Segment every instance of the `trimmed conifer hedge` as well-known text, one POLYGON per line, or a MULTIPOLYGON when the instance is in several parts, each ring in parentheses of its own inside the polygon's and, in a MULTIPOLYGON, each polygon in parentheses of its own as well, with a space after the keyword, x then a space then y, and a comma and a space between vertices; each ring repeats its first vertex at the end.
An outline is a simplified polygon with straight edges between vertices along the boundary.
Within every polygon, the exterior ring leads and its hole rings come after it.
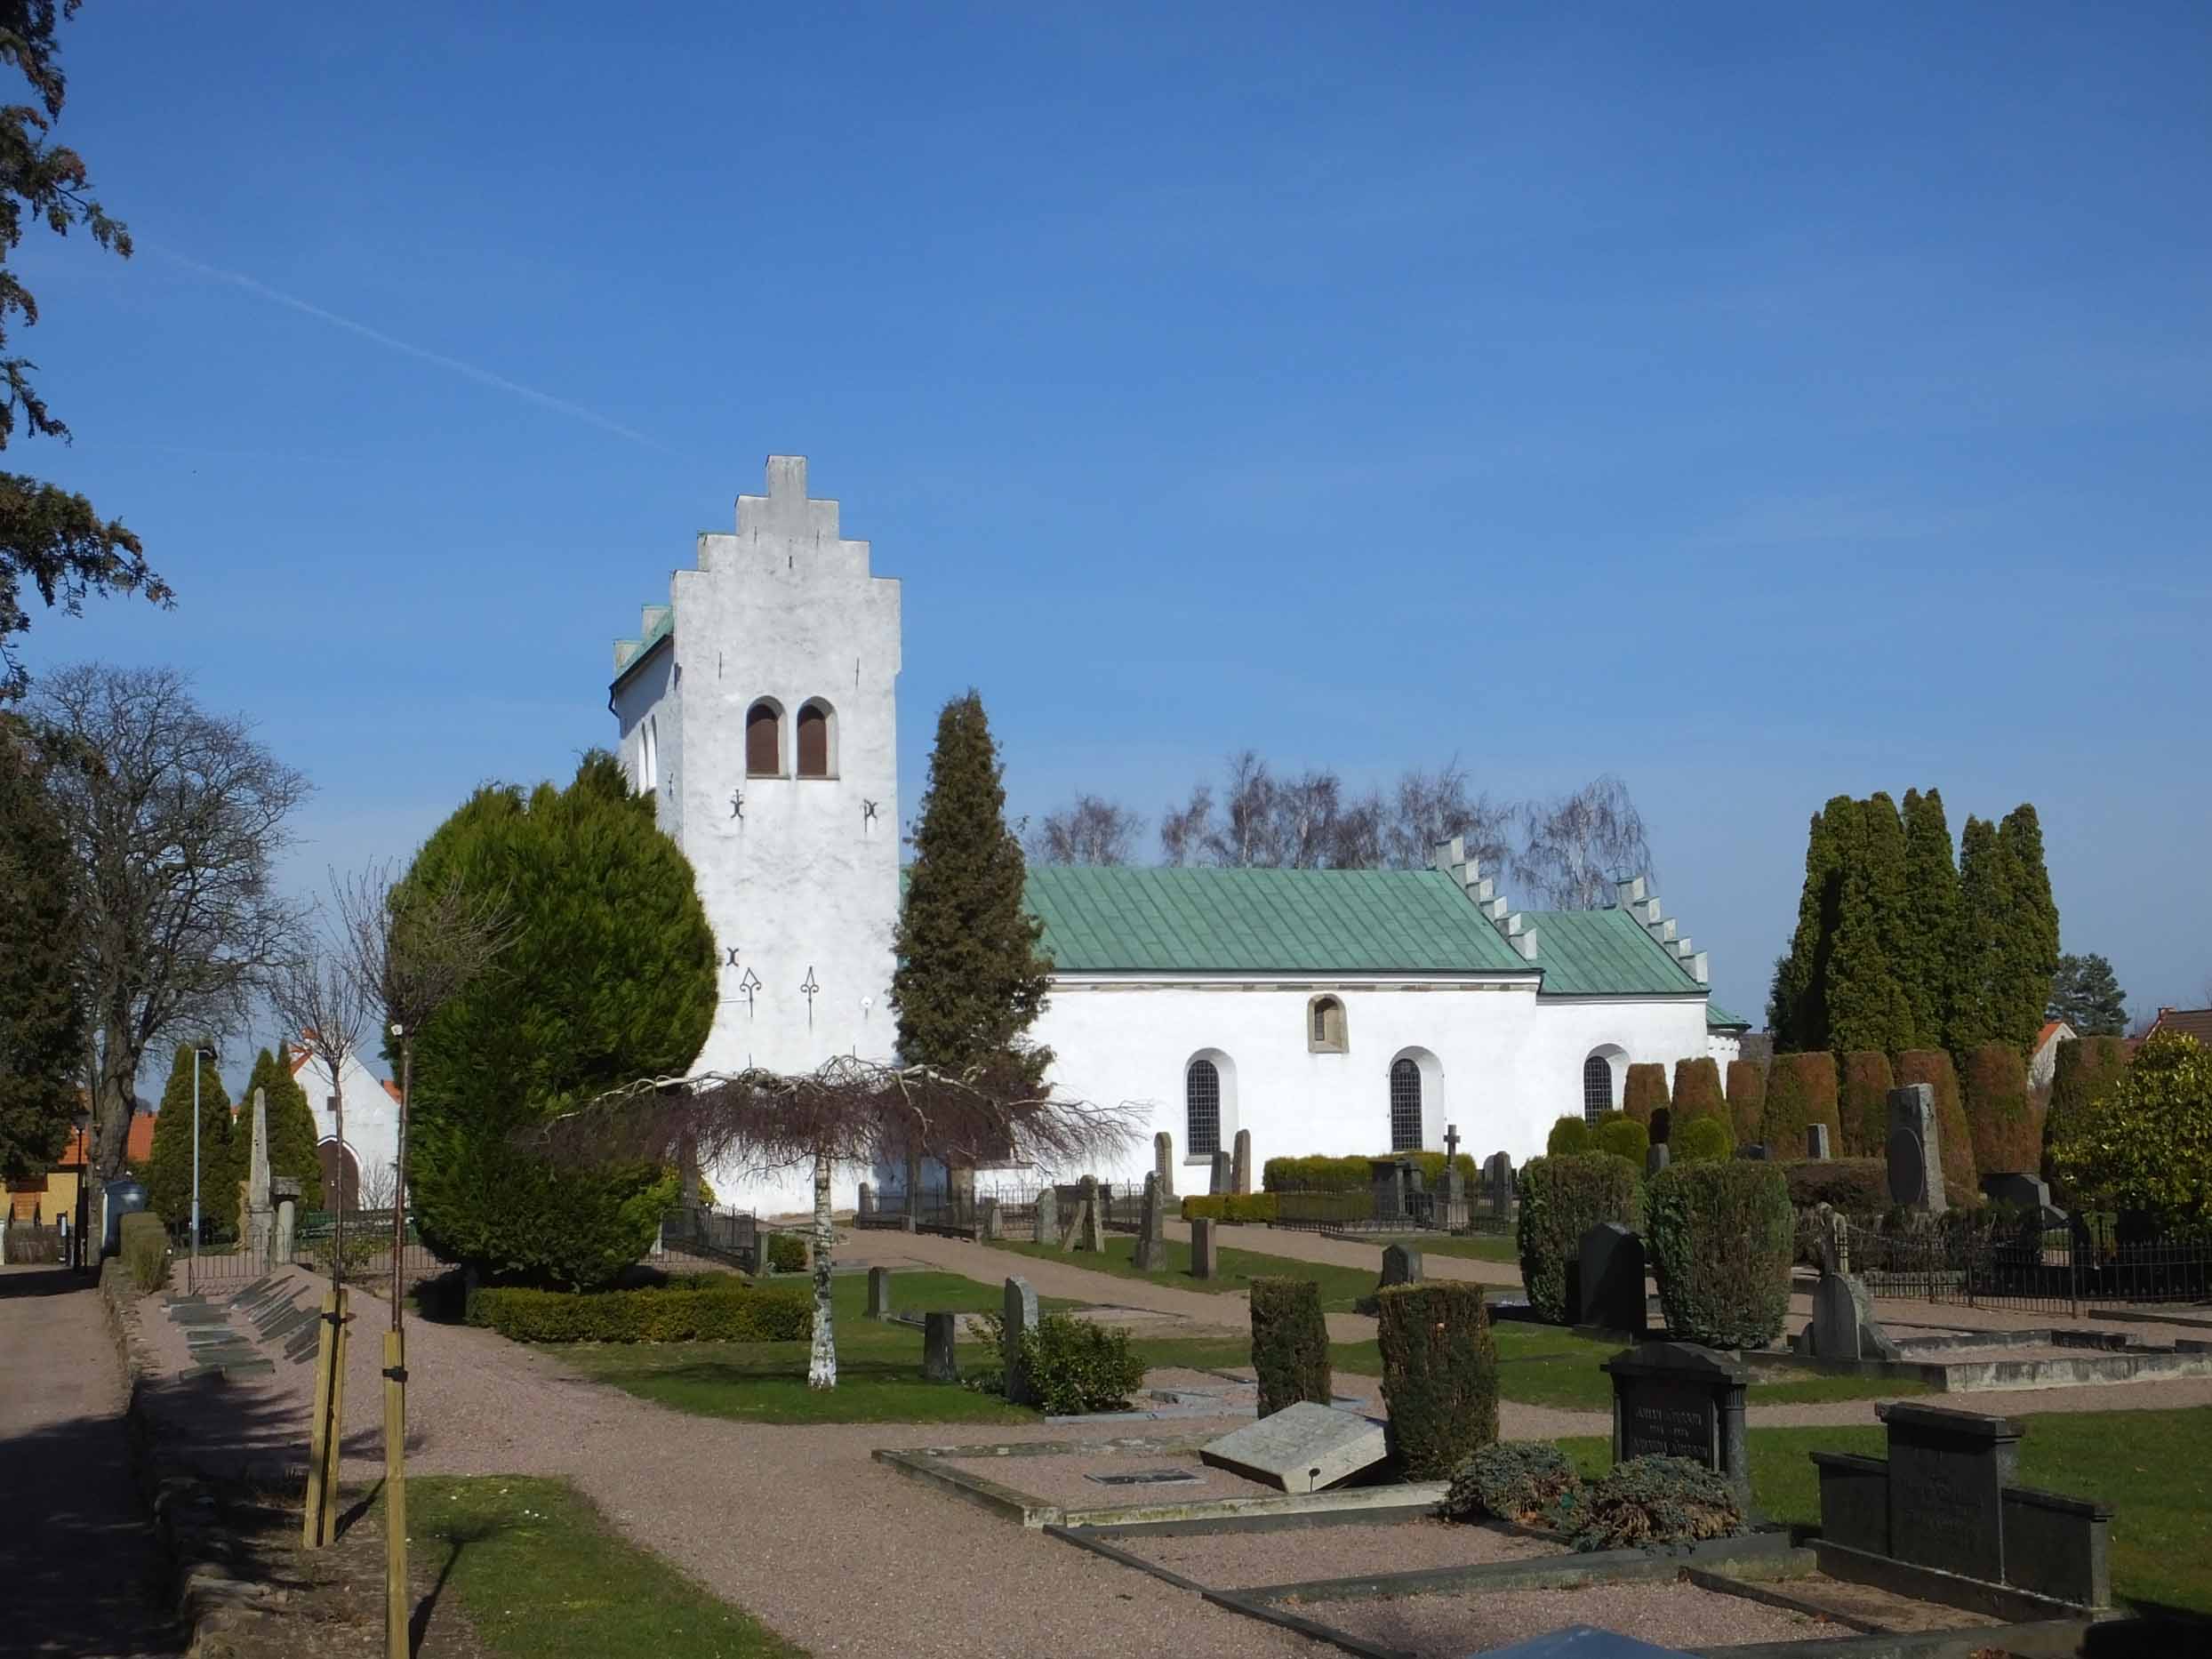
POLYGON ((1759 1136, 1773 1155, 1787 1158, 1804 1157, 1807 1145, 1807 1128, 1815 1123, 1826 1123, 1833 1147, 1841 1147, 1842 1138, 1838 1107, 1838 1081, 1834 1056, 1824 1051, 1776 1056, 1768 1080, 1759 1136))
POLYGON ((1646 1126, 1623 1112, 1607 1114, 1595 1127, 1591 1136, 1593 1150, 1627 1159, 1639 1171, 1644 1167, 1651 1142, 1646 1126))
POLYGON ((1727 1121, 1727 1109, 1718 1063, 1709 1056, 1679 1060, 1675 1069, 1671 1119, 1671 1132, 1677 1133, 1690 1121, 1711 1118, 1727 1121))
MULTIPOLYGON (((1366 1191, 1373 1188, 1373 1163, 1411 1158, 1423 1172, 1424 1181, 1432 1191, 1442 1185, 1448 1155, 1440 1151, 1419 1150, 1391 1154, 1382 1152, 1371 1156, 1317 1156, 1270 1158, 1263 1162, 1261 1184, 1264 1192, 1296 1191, 1313 1192, 1366 1191)), ((1458 1153, 1455 1163, 1471 1185, 1478 1169, 1472 1154, 1458 1153)))
POLYGON ((1624 1086, 1622 1110, 1628 1118, 1647 1128, 1652 1123, 1654 1111, 1671 1107, 1664 1065, 1654 1062, 1636 1062, 1628 1067, 1624 1086))
POLYGON ((2028 1174, 2039 1171, 2041 1158, 2041 1126, 2030 1098, 2025 1066, 2020 1050, 2008 1044, 1994 1043, 1981 1046, 1967 1055, 1963 1091, 1965 1111, 1972 1138, 1977 1171, 1985 1174, 2028 1174))
POLYGON ((754 1288, 733 1280, 700 1288, 652 1288, 577 1293, 521 1287, 486 1287, 468 1299, 468 1323, 488 1327, 517 1342, 545 1343, 583 1342, 613 1342, 710 1341, 752 1342, 805 1341, 811 1335, 813 1309, 811 1291, 802 1287, 754 1288))
MULTIPOLYGON (((1278 1214, 1278 1194, 1267 1192, 1254 1194, 1225 1194, 1190 1195, 1182 1199, 1182 1216, 1186 1222, 1203 1219, 1238 1223, 1274 1222, 1278 1214)), ((1337 1195, 1354 1206, 1365 1198, 1364 1215, 1345 1214, 1347 1222, 1372 1215, 1372 1200, 1361 1193, 1347 1192, 1337 1195)))
POLYGON ((1564 1116, 1555 1121, 1547 1137, 1547 1154, 1551 1156, 1572 1156, 1586 1154, 1592 1150, 1592 1131, 1587 1121, 1580 1116, 1564 1116))
POLYGON ((1732 1136, 1737 1143, 1748 1144, 1758 1142, 1763 1119, 1767 1070, 1756 1061, 1738 1059, 1729 1062, 1726 1079, 1726 1091, 1732 1136))
POLYGON ((1674 1163, 1729 1158, 1733 1155, 1735 1142, 1728 1124, 1723 1118, 1695 1118, 1675 1131, 1670 1143, 1670 1157, 1674 1163))
POLYGON ((1258 1377, 1258 1415, 1262 1418, 1303 1399, 1329 1405, 1333 1391, 1327 1334, 1317 1282, 1287 1277, 1262 1277, 1251 1279, 1249 1293, 1253 1364, 1258 1377))
POLYGON ((1942 1049, 1906 1050, 1895 1057, 1895 1076, 1898 1087, 1927 1083, 1933 1087, 1938 1133, 1940 1163, 1944 1179, 1947 1202, 1952 1208, 1972 1207, 1980 1204, 1979 1173, 1972 1135, 1961 1098, 1958 1077, 1949 1054, 1942 1049))
MULTIPOLYGON (((2128 1061, 2127 1046, 2120 1038, 2088 1037, 2058 1045, 2042 1131, 2042 1168, 2046 1180, 2056 1180, 2051 1150, 2062 1135, 2068 1115, 2085 1110, 2127 1071, 2128 1061)), ((2067 1208, 2076 1207, 2072 1193, 2054 1186, 2053 1201, 2067 1208)))
POLYGON ((1572 1323, 1567 1292, 1567 1265, 1577 1258, 1582 1238, 1592 1226, 1616 1222, 1640 1232, 1645 1211, 1641 1168, 1609 1153, 1549 1156, 1530 1160, 1519 1175, 1517 1245, 1523 1281, 1531 1306, 1542 1319, 1559 1324, 1572 1323))
POLYGON ((1776 1166, 1785 1174, 1791 1204, 1800 1210, 1823 1203, 1855 1218, 1879 1217, 1890 1207, 1887 1158, 1783 1160, 1776 1166))
POLYGON ((1498 1354, 1479 1283, 1442 1280, 1384 1287, 1378 1294, 1378 1340, 1382 1366, 1382 1395, 1387 1406, 1386 1444, 1394 1464, 1409 1479, 1447 1479, 1479 1448, 1496 1441, 1498 1431, 1498 1354))
POLYGON ((1764 1161, 1731 1159, 1671 1166, 1647 1182, 1648 1242, 1668 1329, 1677 1338, 1727 1348, 1764 1346, 1781 1333, 1788 1314, 1795 1221, 1786 1179, 1779 1166, 1764 1161))
POLYGON ((1844 1057, 1839 1116, 1842 1126, 1840 1150, 1845 1157, 1875 1158, 1886 1154, 1887 1134, 1887 1095, 1895 1082, 1888 1056, 1878 1051, 1854 1051, 1844 1057))

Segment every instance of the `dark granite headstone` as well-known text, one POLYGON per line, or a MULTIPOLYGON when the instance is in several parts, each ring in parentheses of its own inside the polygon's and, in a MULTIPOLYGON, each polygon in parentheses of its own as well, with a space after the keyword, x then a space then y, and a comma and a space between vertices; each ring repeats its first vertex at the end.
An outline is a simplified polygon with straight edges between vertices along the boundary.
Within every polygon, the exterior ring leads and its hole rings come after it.
POLYGON ((1740 1146, 1735 1149, 1735 1156, 1740 1158, 1756 1161, 1767 1161, 1769 1158, 1768 1148, 1763 1143, 1755 1142, 1740 1146))
POLYGON ((1982 1174, 1980 1183, 1984 1195, 1993 1203, 2004 1205, 2037 1216, 2049 1206, 2049 1191, 2046 1182, 2033 1174, 2015 1173, 1982 1174))
POLYGON ((890 1311, 890 1289, 891 1270, 884 1266, 870 1267, 868 1273, 866 1317, 879 1320, 888 1318, 890 1311))
POLYGON ((1218 1222, 1201 1217, 1191 1222, 1192 1262, 1192 1276, 1200 1279, 1213 1279, 1219 1274, 1218 1222))
POLYGON ((1613 1459, 1616 1463, 1640 1455, 1671 1455, 1691 1459, 1726 1476, 1749 1503, 1749 1479, 1745 1439, 1744 1399, 1751 1378, 1748 1367, 1735 1354, 1687 1343, 1649 1341, 1623 1350, 1601 1365, 1614 1384, 1613 1459))
POLYGON ((1888 1434, 1890 1553, 1900 1559, 1994 1583, 2007 1582, 2001 1491, 2014 1478, 2024 1426, 2015 1419, 1905 1402, 1877 1407, 1888 1434))
POLYGON ((1645 1249, 1639 1236, 1618 1222, 1604 1222, 1587 1230, 1580 1241, 1577 1254, 1575 1324, 1641 1335, 1647 1325, 1645 1249))
POLYGON ((1916 1084, 1890 1090, 1887 1096, 1889 1130, 1885 1145, 1891 1203, 1906 1207, 1941 1214, 1947 1206, 1940 1156, 1940 1137, 1932 1085, 1916 1084))
POLYGON ((2008 1487, 2002 1496, 2005 1560, 2008 1582, 2019 1588, 2093 1608, 2110 1607, 2110 1506, 2027 1488, 2008 1487))
POLYGON ((1815 1451, 1811 1454, 1818 1476, 1822 1539, 1879 1556, 1888 1555, 1888 1475, 1887 1463, 1879 1458, 1815 1451))
POLYGON ((1384 1249, 1379 1287, 1421 1283, 1423 1277, 1423 1255, 1419 1250, 1394 1242, 1384 1249))
POLYGON ((958 1382, 959 1376, 955 1349, 957 1316, 950 1311, 931 1311, 925 1314, 924 1376, 926 1380, 935 1382, 958 1382))
POLYGON ((1012 1276, 1004 1281, 1002 1306, 1001 1358, 1006 1378, 1006 1397, 1011 1404, 1029 1404, 1032 1395, 1024 1347, 1026 1336, 1038 1326, 1038 1307, 1036 1292, 1026 1279, 1012 1276))
POLYGON ((1230 1153, 1226 1150, 1217 1150, 1212 1155, 1209 1191, 1213 1195, 1229 1194, 1233 1189, 1233 1160, 1230 1153))

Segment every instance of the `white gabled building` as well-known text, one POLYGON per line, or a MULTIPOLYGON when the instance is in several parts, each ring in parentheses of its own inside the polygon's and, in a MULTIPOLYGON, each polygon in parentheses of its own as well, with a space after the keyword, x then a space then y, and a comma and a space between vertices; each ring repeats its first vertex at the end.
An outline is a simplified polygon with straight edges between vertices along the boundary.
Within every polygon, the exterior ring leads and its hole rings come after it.
MULTIPOLYGON (((1033 868, 1026 893, 1054 967, 1049 1003, 1031 1034, 1055 1052, 1053 1083, 1075 1097, 1134 1107, 1146 1129, 1113 1175, 1150 1167, 1150 1133, 1166 1129, 1188 1165, 1249 1128, 1255 1157, 1437 1148, 1455 1125, 1463 1150, 1533 1155, 1559 1116, 1617 1105, 1629 1063, 1735 1057, 1744 1023, 1710 1004, 1705 962, 1640 882, 1623 883, 1617 908, 1585 912, 1516 912, 1455 842, 1428 871, 1341 871, 1123 868, 1033 868)), ((770 457, 765 495, 738 498, 735 534, 701 534, 695 569, 674 573, 669 604, 645 606, 638 636, 616 642, 611 700, 625 765, 689 858, 716 940, 720 1006, 695 1070, 811 1070, 837 1054, 889 1060, 896 1037, 889 998, 900 884, 894 703, 901 649, 899 584, 871 573, 869 544, 840 534, 838 503, 807 498, 804 458, 770 457)), ((765 1179, 713 1172, 717 1192, 770 1210, 803 1207, 809 1188, 798 1172, 765 1179)), ((858 1174, 846 1173, 836 1201, 853 1203, 858 1174)))
POLYGON ((376 1077, 356 1053, 349 1053, 339 1071, 342 1092, 344 1137, 340 1141, 329 1066, 301 1045, 286 1045, 285 1058, 294 1078, 305 1093, 315 1120, 326 1204, 335 1196, 341 1173, 349 1183, 349 1206, 373 1201, 375 1208, 389 1203, 397 1187, 398 1093, 393 1082, 376 1077))

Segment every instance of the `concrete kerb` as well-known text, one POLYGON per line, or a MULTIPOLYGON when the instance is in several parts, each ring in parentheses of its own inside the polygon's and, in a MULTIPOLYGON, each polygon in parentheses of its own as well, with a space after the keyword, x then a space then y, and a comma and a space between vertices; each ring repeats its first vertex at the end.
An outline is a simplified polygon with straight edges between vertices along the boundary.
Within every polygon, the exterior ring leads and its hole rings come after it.
POLYGON ((1564 1552, 1555 1556, 1253 1587, 1239 1591, 1241 1596, 1262 1603, 1385 1599, 1434 1593, 1463 1593, 1530 1589, 1570 1589, 1601 1583, 1674 1581, 1688 1567, 1753 1562, 1793 1563, 1808 1574, 1815 1567, 1812 1553, 1794 1547, 1784 1532, 1764 1532, 1663 1549, 1564 1552))

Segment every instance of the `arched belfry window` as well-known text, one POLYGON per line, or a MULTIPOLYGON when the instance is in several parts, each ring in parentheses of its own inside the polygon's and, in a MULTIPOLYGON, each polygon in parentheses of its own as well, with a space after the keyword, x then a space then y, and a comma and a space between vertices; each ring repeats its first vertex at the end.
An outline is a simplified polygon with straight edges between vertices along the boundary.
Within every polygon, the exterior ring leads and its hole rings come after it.
POLYGON ((1394 1152, 1420 1150, 1423 1142, 1423 1086, 1420 1067, 1412 1058, 1399 1058, 1391 1064, 1389 1076, 1391 1150, 1394 1152))
POLYGON ((1613 1070, 1608 1059, 1604 1054, 1593 1054, 1586 1058, 1583 1070, 1583 1110, 1586 1121, 1592 1124, 1614 1110, 1613 1070))
POLYGON ((800 778, 830 778, 833 766, 832 717, 827 705, 817 700, 804 704, 797 714, 796 735, 797 773, 800 778))
POLYGON ((1186 1070, 1186 1138, 1190 1157, 1209 1158, 1221 1148, 1221 1080, 1218 1068, 1212 1060, 1201 1058, 1192 1061, 1186 1070))
POLYGON ((1310 1052, 1342 1053, 1347 1050, 1347 1029, 1344 1006, 1337 997, 1323 995, 1314 998, 1310 1004, 1308 1037, 1310 1052))
POLYGON ((751 706, 745 719, 746 774, 757 777, 781 776, 783 771, 781 752, 781 711, 772 700, 763 699, 751 706))

